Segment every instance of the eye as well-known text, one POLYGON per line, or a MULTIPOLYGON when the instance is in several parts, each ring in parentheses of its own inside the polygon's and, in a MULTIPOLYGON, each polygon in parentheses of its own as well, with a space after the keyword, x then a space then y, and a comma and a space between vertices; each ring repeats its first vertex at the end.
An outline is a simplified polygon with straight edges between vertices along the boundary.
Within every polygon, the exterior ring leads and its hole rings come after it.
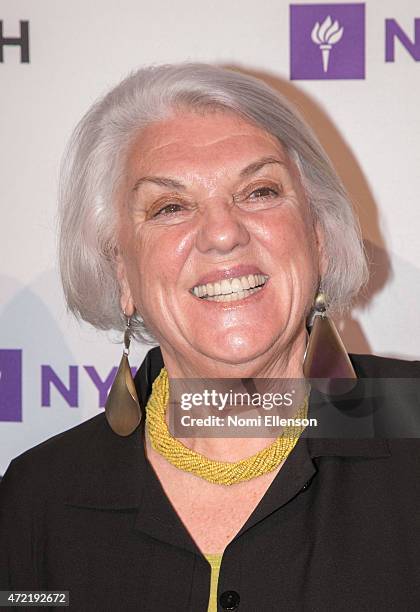
POLYGON ((271 198, 275 197, 279 195, 277 190, 274 189, 266 186, 264 186, 256 189, 251 192, 248 197, 251 199, 271 198))
POLYGON ((280 205, 284 194, 282 184, 273 182, 266 179, 261 180, 261 179, 250 184, 238 194, 234 195, 233 200, 240 208, 254 212, 272 208, 280 205), (268 180, 266 184, 262 181, 268 180))
POLYGON ((151 216, 154 218, 158 216, 161 216, 170 215, 180 211, 182 208, 181 204, 176 203, 169 203, 164 206, 151 216))

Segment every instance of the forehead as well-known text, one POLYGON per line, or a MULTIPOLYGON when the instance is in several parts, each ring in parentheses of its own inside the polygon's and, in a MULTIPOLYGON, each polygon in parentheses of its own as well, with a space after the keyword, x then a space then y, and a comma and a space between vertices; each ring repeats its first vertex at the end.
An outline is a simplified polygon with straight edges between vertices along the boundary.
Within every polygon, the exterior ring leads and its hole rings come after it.
POLYGON ((150 125, 141 131, 131 147, 129 158, 129 169, 134 172, 173 172, 178 174, 190 169, 207 173, 222 172, 228 168, 242 167, 259 157, 274 155, 287 163, 288 159, 286 153, 280 142, 271 134, 236 115, 230 112, 216 111, 203 114, 191 112, 180 113, 159 122, 150 125))

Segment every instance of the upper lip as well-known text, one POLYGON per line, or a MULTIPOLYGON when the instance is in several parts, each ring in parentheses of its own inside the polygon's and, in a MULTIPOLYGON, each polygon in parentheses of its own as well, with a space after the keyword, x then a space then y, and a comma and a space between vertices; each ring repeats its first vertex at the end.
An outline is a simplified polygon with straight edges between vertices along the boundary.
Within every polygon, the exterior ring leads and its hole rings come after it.
POLYGON ((212 283, 226 279, 231 279, 237 277, 246 276, 252 274, 261 274, 267 276, 258 266, 242 264, 236 266, 223 269, 214 270, 200 277, 194 284, 192 288, 199 285, 204 285, 208 283, 212 283))

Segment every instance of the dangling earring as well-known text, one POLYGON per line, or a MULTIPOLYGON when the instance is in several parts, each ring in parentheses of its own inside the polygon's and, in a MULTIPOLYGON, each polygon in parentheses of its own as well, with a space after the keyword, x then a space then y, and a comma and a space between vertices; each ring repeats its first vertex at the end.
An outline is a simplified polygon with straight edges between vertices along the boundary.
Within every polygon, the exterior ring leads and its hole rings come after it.
POLYGON ((126 316, 126 327, 124 335, 124 348, 122 358, 114 381, 108 396, 105 407, 105 412, 108 423, 114 432, 121 436, 128 436, 136 429, 140 422, 142 413, 130 368, 128 359, 131 331, 130 326, 131 318, 126 316))
POLYGON ((303 365, 303 372, 306 378, 313 379, 310 384, 324 393, 332 395, 347 393, 355 386, 357 377, 340 336, 334 323, 326 313, 327 307, 325 294, 319 291, 315 298, 314 307, 315 312, 313 317, 311 330, 305 354, 303 365))

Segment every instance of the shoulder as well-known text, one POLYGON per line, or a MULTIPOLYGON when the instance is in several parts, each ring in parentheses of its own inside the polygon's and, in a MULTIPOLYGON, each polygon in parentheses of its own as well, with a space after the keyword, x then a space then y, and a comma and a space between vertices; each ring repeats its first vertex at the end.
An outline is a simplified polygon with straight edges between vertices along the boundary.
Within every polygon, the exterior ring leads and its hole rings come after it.
POLYGON ((391 460, 386 471, 387 477, 391 483, 391 475, 394 470, 397 475, 394 482, 396 488, 398 482, 409 482, 412 478, 417 482, 420 469, 420 423, 419 406, 420 384, 420 360, 406 360, 368 355, 349 354, 350 358, 358 376, 362 378, 382 379, 379 389, 387 390, 381 396, 381 405, 377 417, 382 416, 385 421, 386 440, 390 453, 391 460), (412 379, 409 381, 391 381, 388 385, 385 379, 412 379), (394 435, 388 435, 395 431, 394 435))
POLYGON ((420 377, 420 361, 412 360, 414 361, 382 357, 374 355, 349 354, 350 358, 358 376, 364 378, 416 378, 420 377))
POLYGON ((105 412, 101 413, 92 418, 85 421, 70 429, 55 435, 22 453, 13 460, 16 465, 25 464, 39 464, 47 466, 51 460, 62 462, 70 461, 80 455, 81 448, 91 440, 101 435, 106 425, 105 420, 105 412))
POLYGON ((48 483, 48 488, 54 485, 54 481, 59 481, 69 477, 80 462, 87 448, 91 447, 93 441, 101 437, 106 426, 105 415, 102 413, 70 429, 56 435, 29 449, 12 460, 3 478, 0 493, 7 487, 12 487, 14 482, 18 480, 20 489, 26 486, 38 486, 42 483, 48 483))
POLYGON ((143 444, 144 433, 142 423, 130 436, 122 437, 114 433, 108 424, 104 412, 73 428, 51 438, 20 455, 12 461, 0 485, 0 505, 6 503, 29 508, 35 507, 47 509, 51 512, 63 504, 74 503, 93 505, 98 507, 129 506, 135 505, 141 496, 145 478, 148 473, 143 444))

